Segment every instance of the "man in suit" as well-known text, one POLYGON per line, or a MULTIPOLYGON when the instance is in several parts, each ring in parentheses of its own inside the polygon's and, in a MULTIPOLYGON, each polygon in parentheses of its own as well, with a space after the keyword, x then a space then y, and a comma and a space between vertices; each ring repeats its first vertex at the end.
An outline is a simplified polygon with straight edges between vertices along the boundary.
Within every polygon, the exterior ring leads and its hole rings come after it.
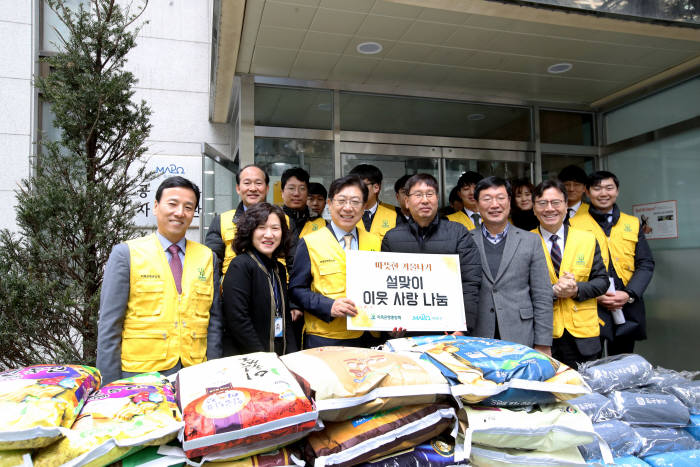
POLYGON ((100 299, 98 331, 97 366, 102 375, 103 384, 140 373, 158 371, 169 376, 184 367, 221 357, 223 322, 218 290, 219 277, 213 252, 205 246, 184 238, 198 205, 200 193, 196 185, 183 177, 171 177, 164 180, 157 189, 153 210, 157 220, 157 231, 153 234, 125 242, 114 247, 106 265, 100 299))
POLYGON ((350 175, 334 180, 330 186, 328 203, 332 219, 325 228, 312 232, 300 239, 295 255, 294 264, 289 283, 289 297, 304 310, 305 329, 304 336, 304 349, 333 345, 367 347, 376 343, 369 332, 348 330, 346 324, 346 316, 356 316, 357 310, 354 302, 346 296, 346 251, 351 250, 380 251, 381 241, 378 236, 359 228, 359 224, 368 195, 366 186, 358 176, 350 175))
POLYGON ((350 175, 357 175, 363 182, 368 190, 368 195, 360 221, 357 226, 358 229, 378 235, 382 239, 387 231, 395 227, 397 222, 397 213, 394 206, 379 201, 379 196, 383 179, 383 175, 379 168, 373 165, 365 164, 361 164, 356 166, 350 171, 350 175))
POLYGON ((511 196, 510 183, 500 178, 491 176, 477 182, 474 194, 483 223, 481 227, 469 231, 481 253, 482 273, 476 328, 472 335, 482 337, 495 338, 527 345, 551 356, 553 320, 552 291, 540 238, 536 234, 519 229, 508 223, 511 196))
POLYGON ((223 262, 221 274, 225 275, 229 264, 235 255, 233 248, 233 241, 235 236, 237 219, 242 216, 247 208, 266 199, 269 183, 269 175, 257 165, 252 164, 244 167, 236 174, 236 191, 241 200, 236 209, 226 211, 219 215, 215 216, 211 223, 205 238, 205 245, 212 249, 219 260, 223 262))
POLYGON ((394 189, 397 202, 397 206, 395 207, 396 213, 396 224, 406 223, 410 219, 411 215, 407 206, 407 196, 408 192, 406 186, 406 182, 412 177, 408 173, 398 178, 394 185, 394 189))
POLYGON ((465 226, 468 230, 472 230, 479 226, 482 222, 475 197, 475 188, 478 182, 483 179, 482 175, 476 172, 471 171, 467 171, 460 176, 457 185, 458 194, 462 202, 463 209, 447 216, 450 221, 458 222, 465 226))
POLYGON ((587 193, 592 205, 585 216, 577 216, 571 220, 571 226, 590 231, 596 236, 600 246, 602 257, 614 286, 614 291, 609 291, 598 297, 600 319, 604 322, 601 334, 608 342, 608 355, 614 355, 633 352, 635 341, 646 339, 646 324, 643 294, 652 278, 655 264, 650 249, 640 226, 639 220, 634 216, 621 212, 616 203, 619 192, 619 180, 613 172, 599 171, 588 176, 587 193), (616 324, 613 319, 613 311, 621 309, 625 322, 616 324))
POLYGON ((564 221, 567 211, 567 190, 559 180, 548 180, 539 184, 533 191, 534 213, 539 222, 539 227, 532 231, 541 236, 554 297, 552 354, 554 358, 574 368, 581 363, 599 358, 602 352, 596 297, 603 294, 608 288, 607 274, 596 239, 592 233, 569 227, 564 221))

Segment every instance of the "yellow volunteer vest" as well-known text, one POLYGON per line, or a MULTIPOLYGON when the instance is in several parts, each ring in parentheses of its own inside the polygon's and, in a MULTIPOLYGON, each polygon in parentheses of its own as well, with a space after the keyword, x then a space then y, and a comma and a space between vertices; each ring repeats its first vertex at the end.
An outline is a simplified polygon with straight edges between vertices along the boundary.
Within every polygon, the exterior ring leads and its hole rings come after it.
MULTIPOLYGON (((346 288, 346 253, 332 232, 327 227, 306 235, 305 240, 308 249, 311 266, 312 282, 310 287, 311 291, 321 294, 332 299, 336 299, 345 296, 346 288)), ((306 333, 328 338, 339 339, 350 339, 360 337, 364 331, 348 331, 346 325, 346 319, 332 319, 329 323, 308 312, 304 312, 306 333)), ((376 235, 358 229, 359 249, 366 251, 380 251, 381 239, 376 235)))
MULTIPOLYGON (((370 232, 379 236, 381 242, 387 231, 393 229, 396 225, 396 221, 397 213, 393 206, 379 202, 370 227, 370 232)), ((367 232, 361 219, 356 226, 360 232, 367 232)))
POLYGON ((320 217, 313 220, 308 220, 305 224, 299 235, 299 238, 304 238, 308 233, 314 232, 323 228, 326 226, 326 222, 324 218, 320 217))
MULTIPOLYGON (((231 260, 237 255, 233 249, 233 242, 236 232, 236 226, 233 221, 236 211, 235 209, 224 212, 220 216, 220 228, 222 239, 225 245, 225 254, 222 266, 221 276, 222 282, 231 260)), ((285 214, 287 225, 289 228, 289 217, 285 214)), ((286 266, 284 258, 279 260, 286 266)))
POLYGON ((582 202, 578 209, 573 217, 569 219, 570 223, 572 219, 573 219, 580 216, 582 217, 588 215, 589 208, 589 204, 584 202, 582 202))
POLYGON ((170 369, 180 360, 185 367, 204 362, 206 358, 209 312, 214 296, 213 273, 213 253, 207 246, 187 240, 182 280, 182 295, 178 294, 168 261, 156 234, 144 237, 127 242, 130 254, 130 292, 123 326, 121 363, 123 371, 140 373, 170 369))
MULTIPOLYGON (((564 329, 568 330, 574 337, 582 338, 599 336, 600 330, 597 309, 597 302, 595 298, 580 302, 574 300, 570 298, 558 299, 553 303, 553 338, 560 338, 563 334, 564 329)), ((595 253, 596 239, 591 233, 573 228, 569 228, 565 244, 560 267, 560 272, 572 272, 577 282, 583 282, 588 281, 595 253)), ((540 235, 552 284, 557 283, 558 279, 550 255, 549 247, 538 228, 531 231, 540 235)))
POLYGON ((469 218, 465 212, 462 210, 457 212, 456 212, 447 216, 447 219, 454 222, 457 222, 465 226, 469 230, 476 229, 472 219, 469 218))
POLYGON ((606 237, 605 233, 589 213, 580 217, 576 216, 570 220, 570 224, 578 229, 587 230, 593 233, 598 241, 605 266, 609 271, 609 263, 612 258, 612 265, 616 273, 625 286, 630 281, 635 269, 634 261, 640 226, 639 221, 636 217, 621 212, 618 222, 612 227, 610 237, 606 237))

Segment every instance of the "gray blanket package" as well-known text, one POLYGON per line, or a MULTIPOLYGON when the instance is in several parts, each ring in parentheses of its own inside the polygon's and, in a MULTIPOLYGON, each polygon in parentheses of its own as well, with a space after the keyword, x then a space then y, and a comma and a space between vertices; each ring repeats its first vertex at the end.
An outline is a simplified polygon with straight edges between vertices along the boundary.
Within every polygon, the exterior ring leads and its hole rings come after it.
POLYGON ((596 423, 614 419, 620 419, 619 415, 615 410, 612 401, 607 397, 598 393, 590 393, 568 401, 568 403, 574 405, 589 416, 592 422, 596 423))
POLYGON ((679 371, 668 369, 661 367, 655 367, 652 375, 647 384, 647 388, 651 390, 655 389, 665 392, 665 389, 673 385, 686 383, 692 380, 700 372, 694 371, 679 371))
POLYGON ((683 427, 688 424, 690 416, 688 409, 678 398, 670 394, 650 393, 635 391, 615 391, 608 395, 613 404, 615 412, 619 414, 621 419, 633 425, 644 425, 668 427, 683 427))
POLYGON ((651 364, 644 358, 636 354, 623 354, 584 363, 579 366, 579 372, 590 386, 595 392, 604 393, 646 385, 649 381, 653 374, 653 369, 651 364))
POLYGON ((695 381, 690 381, 683 383, 679 383, 666 388, 665 392, 672 394, 678 398, 689 410, 691 414, 700 414, 700 380, 695 381))
POLYGON ((642 445, 637 457, 644 457, 656 454, 667 452, 696 449, 700 449, 700 442, 696 441, 688 432, 682 429, 674 428, 646 427, 635 427, 634 429, 641 439, 642 445))
MULTIPOLYGON (((641 448, 642 443, 641 439, 634 429, 627 423, 617 420, 609 420, 609 421, 593 424, 593 428, 610 447, 612 454, 615 458, 633 455, 641 448)), ((595 442, 579 446, 579 450, 586 461, 598 459, 602 457, 597 440, 595 442)))

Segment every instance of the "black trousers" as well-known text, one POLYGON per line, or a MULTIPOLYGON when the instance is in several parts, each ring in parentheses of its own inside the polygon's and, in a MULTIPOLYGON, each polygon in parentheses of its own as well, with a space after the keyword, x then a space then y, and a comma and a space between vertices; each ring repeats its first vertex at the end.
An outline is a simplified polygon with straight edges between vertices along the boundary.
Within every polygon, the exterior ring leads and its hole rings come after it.
POLYGON ((607 353, 609 356, 622 354, 633 353, 634 351, 635 340, 633 337, 623 336, 617 336, 611 341, 607 341, 607 353))
POLYGON ((581 339, 576 338, 565 329, 563 335, 559 338, 553 339, 552 350, 552 356, 557 360, 569 366, 574 369, 578 369, 578 364, 600 358, 602 354, 602 346, 600 346, 600 341, 598 337, 581 339))

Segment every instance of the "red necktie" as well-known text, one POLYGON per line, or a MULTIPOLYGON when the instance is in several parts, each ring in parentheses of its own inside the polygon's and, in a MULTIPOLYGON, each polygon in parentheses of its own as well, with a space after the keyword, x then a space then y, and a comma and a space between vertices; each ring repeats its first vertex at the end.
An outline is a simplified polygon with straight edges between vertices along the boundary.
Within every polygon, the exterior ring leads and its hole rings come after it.
POLYGON ((178 293, 178 294, 182 294, 182 287, 181 283, 183 270, 182 267, 182 263, 179 256, 180 248, 177 244, 171 244, 168 248, 169 253, 170 251, 171 257, 169 263, 173 276, 178 293))

